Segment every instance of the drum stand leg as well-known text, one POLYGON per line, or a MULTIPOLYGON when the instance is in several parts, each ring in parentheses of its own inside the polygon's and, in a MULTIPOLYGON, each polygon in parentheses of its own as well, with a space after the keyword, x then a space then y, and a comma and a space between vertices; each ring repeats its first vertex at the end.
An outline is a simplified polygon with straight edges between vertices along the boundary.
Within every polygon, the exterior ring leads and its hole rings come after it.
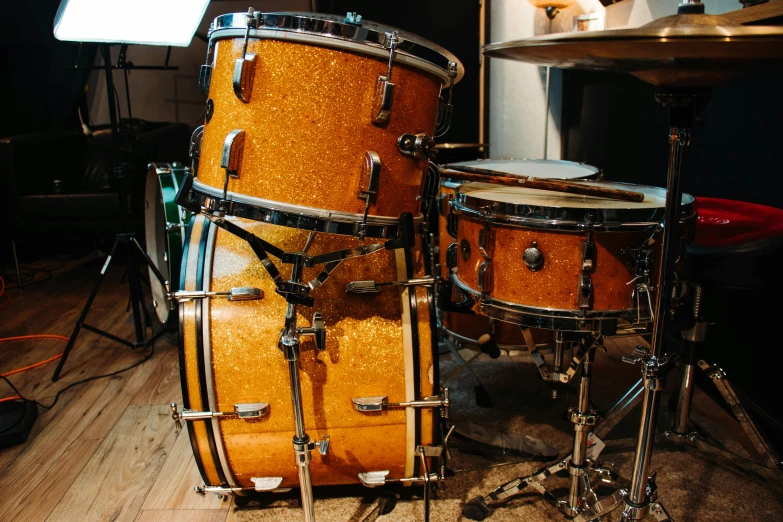
POLYGON ((582 522, 591 520, 605 515, 618 507, 623 498, 624 491, 620 490, 609 497, 610 503, 605 499, 599 500, 593 490, 590 479, 592 475, 605 482, 611 482, 615 475, 608 469, 595 466, 587 457, 587 444, 590 428, 599 438, 608 433, 639 403, 642 390, 642 381, 637 382, 608 412, 603 421, 598 424, 595 411, 590 409, 590 392, 591 366, 594 358, 595 346, 587 350, 582 363, 583 371, 580 385, 578 406, 569 411, 575 433, 572 453, 564 458, 527 476, 515 479, 497 488, 486 496, 473 498, 463 509, 463 516, 472 520, 483 520, 491 515, 497 505, 521 493, 529 486, 552 502, 568 516, 582 522), (557 498, 543 486, 542 481, 553 474, 568 469, 571 480, 568 499, 564 501, 557 498))
POLYGON ((699 347, 705 340, 707 323, 701 315, 701 299, 702 289, 700 285, 694 284, 693 309, 696 320, 694 327, 683 333, 685 353, 684 358, 685 363, 680 367, 680 384, 676 415, 673 428, 665 433, 666 439, 676 443, 686 443, 705 449, 711 449, 702 444, 702 436, 695 430, 689 430, 690 411, 693 393, 695 371, 697 366, 706 373, 731 409, 735 417, 758 453, 763 457, 765 470, 780 470, 781 462, 775 451, 751 417, 722 369, 711 365, 699 357, 699 347))

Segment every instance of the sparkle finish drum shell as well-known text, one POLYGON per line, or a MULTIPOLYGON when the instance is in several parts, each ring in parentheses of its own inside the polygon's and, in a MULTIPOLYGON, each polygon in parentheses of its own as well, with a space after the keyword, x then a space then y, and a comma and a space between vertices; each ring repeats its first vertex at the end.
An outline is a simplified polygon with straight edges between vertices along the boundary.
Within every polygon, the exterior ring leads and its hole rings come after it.
POLYGON ((363 21, 362 28, 343 23, 336 16, 308 13, 276 13, 259 15, 263 25, 250 31, 246 53, 254 55, 254 77, 248 103, 239 99, 233 87, 235 63, 243 54, 246 15, 224 15, 213 22, 210 44, 213 48, 209 98, 210 112, 205 123, 201 147, 197 182, 222 192, 227 174, 221 165, 224 143, 230 133, 239 129, 246 131, 238 176, 227 179, 228 199, 236 195, 322 210, 353 214, 360 222, 366 203, 357 196, 367 188, 369 174, 363 172, 367 151, 377 152, 381 165, 377 195, 368 215, 398 218, 402 212, 420 214, 420 192, 428 161, 401 153, 396 142, 404 134, 434 134, 441 86, 448 82, 447 63, 457 61, 450 53, 424 40, 400 31, 401 40, 391 69, 395 96, 388 121, 374 124, 371 117, 380 76, 387 76, 389 55, 380 42, 394 29, 363 21))
MULTIPOLYGON (((397 280, 423 275, 420 245, 411 250, 409 266, 404 252, 382 250, 368 256, 345 260, 313 294, 314 308, 299 307, 299 326, 309 327, 314 310, 322 313, 326 326, 326 350, 318 353, 311 338, 302 339, 300 366, 305 428, 313 441, 328 433, 331 442, 326 456, 313 451, 312 474, 313 485, 358 484, 358 472, 390 470, 389 477, 400 478, 418 474, 415 445, 433 443, 433 409, 396 409, 366 414, 353 409, 352 397, 387 396, 392 403, 433 395, 438 374, 434 367, 429 289, 386 287, 378 294, 345 294, 345 285, 352 280, 397 280)), ((206 484, 253 488, 253 477, 282 477, 281 487, 297 487, 298 479, 291 443, 295 431, 287 364, 277 345, 287 305, 247 243, 198 216, 191 225, 182 274, 183 290, 227 291, 234 287, 253 286, 265 292, 261 300, 198 299, 180 304, 180 350, 184 407, 204 411, 233 411, 233 404, 263 402, 270 404, 269 415, 258 419, 219 418, 189 423, 194 455, 206 484)), ((236 223, 286 251, 301 251, 307 237, 306 231, 237 219, 236 223)), ((356 238, 318 233, 308 253, 314 255, 360 244, 356 238)), ((305 268, 304 279, 309 280, 321 272, 319 268, 305 268)), ((290 265, 279 265, 284 278, 290 275, 290 265)))
MULTIPOLYGON (((526 175, 549 179, 595 179, 601 176, 600 170, 592 166, 569 161, 525 159, 521 160, 485 160, 458 162, 453 165, 476 167, 515 175, 526 175)), ((486 316, 479 314, 465 314, 441 311, 440 316, 441 325, 447 335, 453 334, 476 341, 481 335, 492 332, 495 340, 499 345, 524 346, 524 340, 519 327, 502 321, 495 321, 494 326, 486 316)), ((439 203, 438 230, 438 242, 439 248, 438 261, 441 267, 445 266, 445 255, 450 244, 456 241, 447 230, 448 217, 450 213, 449 201, 454 199, 457 189, 463 184, 459 180, 441 180, 439 203)), ((543 332, 536 332, 535 337, 538 342, 549 340, 549 336, 543 332)))
MULTIPOLYGON (((625 319, 630 322, 649 321, 649 305, 634 301, 634 275, 629 267, 629 253, 655 235, 663 213, 665 189, 604 182, 596 182, 611 188, 624 188, 645 193, 645 202, 634 203, 515 187, 505 187, 469 182, 458 189, 454 209, 459 215, 457 265, 451 275, 456 288, 475 299, 475 308, 486 315, 528 326, 569 330, 599 330, 603 321, 625 319), (482 292, 479 282, 479 267, 486 259, 481 253, 479 236, 490 231, 491 268, 482 292), (582 308, 578 300, 581 276, 588 272, 592 289, 590 305, 582 308), (595 247, 592 270, 583 273, 584 244, 590 234, 595 247), (543 256, 543 265, 536 269, 529 268, 522 258, 528 248, 536 248, 543 256)), ((692 224, 695 219, 692 196, 683 194, 681 223, 692 224)), ((654 244, 652 256, 656 265, 660 258, 659 248, 654 244)), ((657 271, 651 270, 651 286, 656 285, 657 271)))

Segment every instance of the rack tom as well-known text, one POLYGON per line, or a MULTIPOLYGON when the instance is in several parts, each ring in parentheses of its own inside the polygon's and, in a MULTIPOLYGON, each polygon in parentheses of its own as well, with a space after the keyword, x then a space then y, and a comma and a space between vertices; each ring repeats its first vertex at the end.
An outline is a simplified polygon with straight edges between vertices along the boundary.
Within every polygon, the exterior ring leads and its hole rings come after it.
POLYGON ((317 13, 253 13, 221 15, 211 24, 208 63, 202 68, 201 85, 208 96, 205 125, 194 134, 193 152, 198 158, 198 173, 192 189, 203 205, 218 211, 225 190, 224 213, 290 226, 359 235, 387 236, 386 225, 398 223, 402 212, 418 216, 434 137, 449 127, 451 103, 440 103, 441 89, 459 81, 464 71, 456 57, 438 45, 401 30, 367 21, 317 13), (351 227, 328 226, 323 223, 347 224, 351 227))
MULTIPOLYGON (((650 311, 655 295, 660 249, 655 241, 664 213, 666 191, 662 188, 606 182, 586 182, 606 187, 642 192, 645 196, 644 202, 627 202, 594 197, 480 183, 466 183, 458 189, 452 209, 458 215, 457 242, 451 247, 452 278, 455 288, 471 301, 475 310, 486 315, 525 326, 564 330, 613 332, 619 320, 643 324, 651 319, 650 311)), ((692 224, 695 220, 692 195, 683 194, 681 224, 692 224)))

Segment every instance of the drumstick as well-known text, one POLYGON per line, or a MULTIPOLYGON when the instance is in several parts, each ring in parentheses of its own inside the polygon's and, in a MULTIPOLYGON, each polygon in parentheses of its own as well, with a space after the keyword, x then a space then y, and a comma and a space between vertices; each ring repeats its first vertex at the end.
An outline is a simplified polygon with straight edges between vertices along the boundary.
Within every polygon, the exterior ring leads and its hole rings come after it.
POLYGON ((644 202, 644 193, 615 189, 592 184, 583 184, 575 181, 563 180, 545 179, 528 176, 518 176, 503 172, 469 166, 449 165, 443 165, 439 167, 443 177, 511 186, 523 186, 536 189, 585 195, 608 199, 636 202, 644 202))

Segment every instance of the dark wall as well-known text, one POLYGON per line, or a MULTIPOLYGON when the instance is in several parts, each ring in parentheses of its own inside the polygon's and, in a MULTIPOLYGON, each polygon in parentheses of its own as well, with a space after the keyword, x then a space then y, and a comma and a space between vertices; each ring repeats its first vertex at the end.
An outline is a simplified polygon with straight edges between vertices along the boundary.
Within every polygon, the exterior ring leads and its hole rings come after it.
POLYGON ((23 2, 9 1, 0 3, 0 18, 3 22, 3 29, 0 33, 0 99, 4 101, 3 113, 0 119, 0 138, 27 133, 57 129, 78 129, 80 124, 76 110, 77 106, 83 99, 83 93, 88 71, 77 72, 69 68, 76 64, 77 56, 81 65, 90 65, 94 55, 94 46, 85 45, 79 54, 79 44, 57 41, 53 35, 53 22, 61 0, 37 0, 23 2))
MULTIPOLYGON (((694 195, 741 200, 783 208, 783 164, 780 145, 783 141, 783 99, 779 94, 783 75, 782 69, 769 69, 745 76, 713 89, 710 100, 702 112, 702 118, 693 130, 692 145, 686 149, 683 161, 683 189, 694 195)), ((667 112, 654 100, 655 88, 629 75, 575 71, 566 71, 564 79, 564 159, 584 161, 604 169, 607 179, 660 186, 665 186, 668 152, 667 112)))
POLYGON ((342 15, 350 11, 356 11, 366 19, 408 31, 439 44, 457 56, 465 68, 465 77, 456 87, 454 93, 454 113, 450 131, 438 141, 447 142, 474 143, 478 141, 479 69, 479 2, 475 0, 429 0, 425 2, 412 0, 403 0, 392 2, 385 2, 361 0, 318 0, 316 9, 320 12, 342 15))

